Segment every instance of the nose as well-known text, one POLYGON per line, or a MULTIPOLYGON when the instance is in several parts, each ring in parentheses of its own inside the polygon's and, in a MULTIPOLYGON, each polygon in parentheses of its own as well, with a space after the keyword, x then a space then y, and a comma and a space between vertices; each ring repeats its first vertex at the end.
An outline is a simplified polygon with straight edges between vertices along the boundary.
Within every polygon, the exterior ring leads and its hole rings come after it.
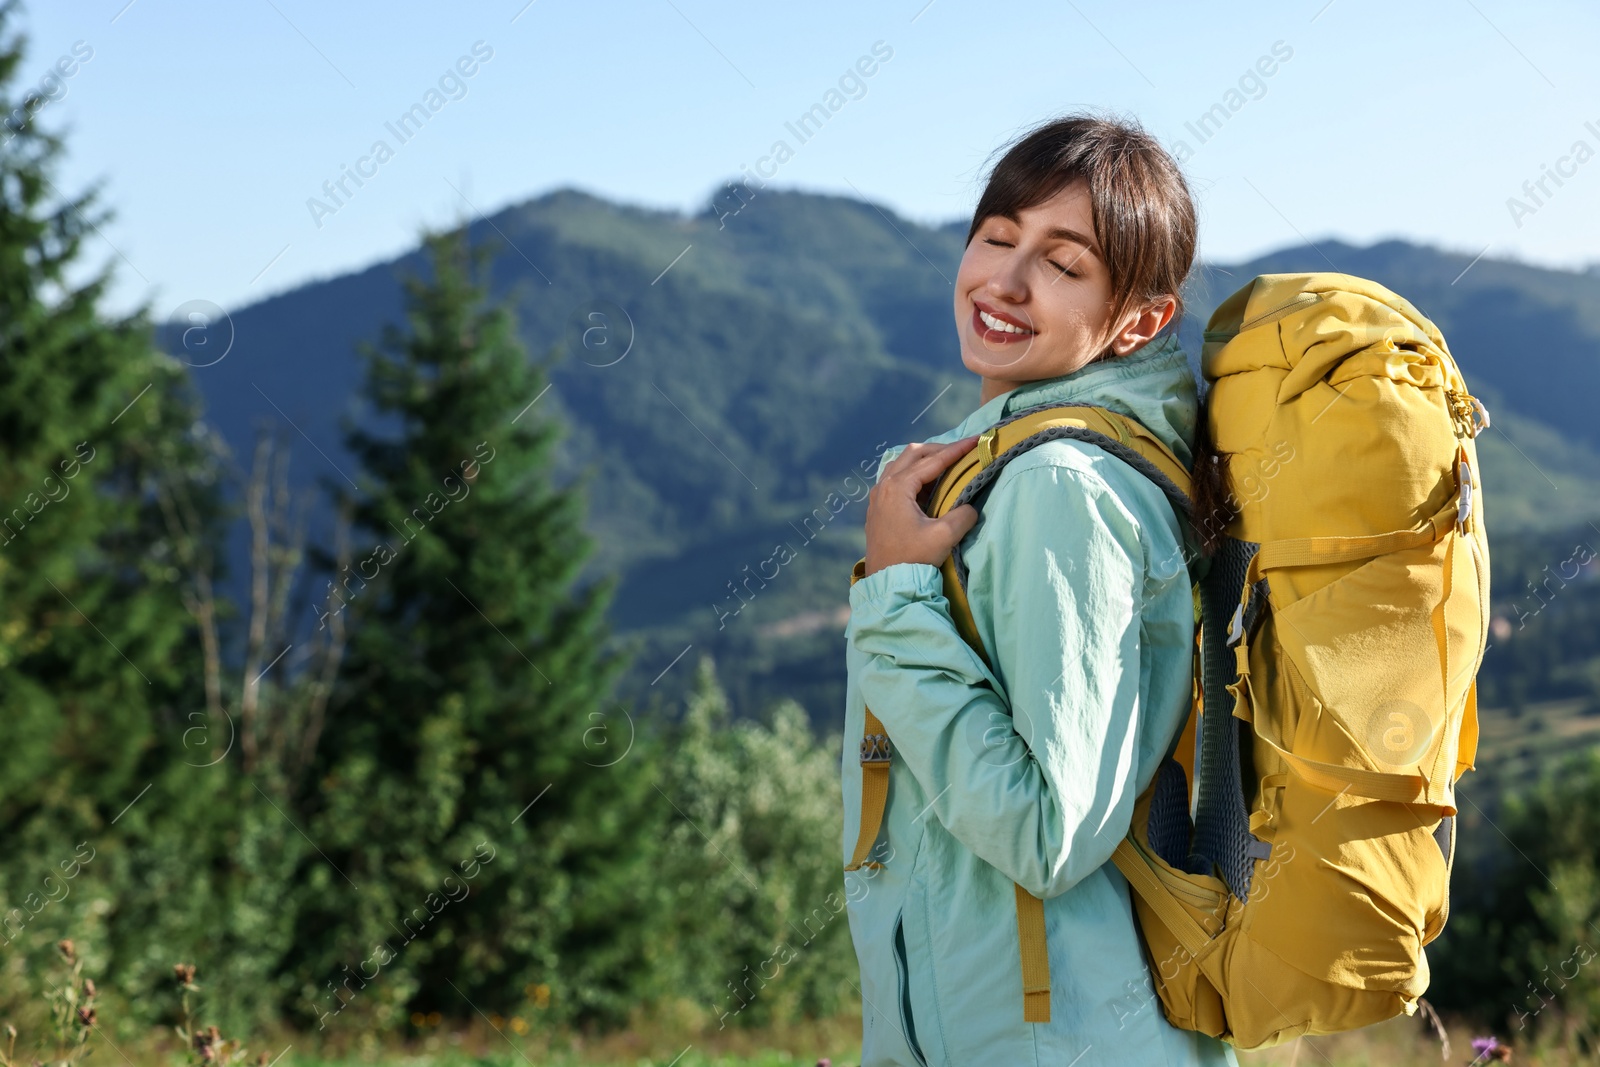
POLYGON ((985 286, 986 291, 998 299, 1017 304, 1024 303, 1028 295, 1025 282, 1023 257, 1018 249, 1008 249, 1006 255, 995 264, 985 286))

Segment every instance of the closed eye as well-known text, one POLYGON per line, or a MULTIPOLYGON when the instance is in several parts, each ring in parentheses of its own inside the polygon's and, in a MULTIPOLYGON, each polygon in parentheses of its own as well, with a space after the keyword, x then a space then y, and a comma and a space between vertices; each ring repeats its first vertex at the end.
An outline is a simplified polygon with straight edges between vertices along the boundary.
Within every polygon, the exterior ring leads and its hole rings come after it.
MULTIPOLYGON (((1080 272, 1073 271, 1052 260, 1045 260, 1048 263, 1066 277, 1077 278, 1081 276, 1080 272)), ((1011 243, 1002 241, 994 238, 985 238, 983 243, 999 247, 1014 247, 1011 243)))

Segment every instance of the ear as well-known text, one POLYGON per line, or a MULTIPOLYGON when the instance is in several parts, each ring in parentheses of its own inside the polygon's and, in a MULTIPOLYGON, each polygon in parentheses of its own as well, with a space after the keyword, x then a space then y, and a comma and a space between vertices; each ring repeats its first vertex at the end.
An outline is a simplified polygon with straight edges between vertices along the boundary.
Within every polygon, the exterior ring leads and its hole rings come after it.
POLYGON ((1118 332, 1114 334, 1110 347, 1114 356, 1125 356, 1141 347, 1155 337, 1171 320, 1177 308, 1177 299, 1171 295, 1166 295, 1131 313, 1129 318, 1118 332))

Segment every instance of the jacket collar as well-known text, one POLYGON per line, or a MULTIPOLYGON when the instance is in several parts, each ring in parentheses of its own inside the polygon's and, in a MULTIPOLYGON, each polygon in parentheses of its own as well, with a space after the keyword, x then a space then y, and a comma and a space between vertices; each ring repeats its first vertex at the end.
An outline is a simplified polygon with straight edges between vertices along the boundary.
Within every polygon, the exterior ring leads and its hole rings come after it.
POLYGON ((991 399, 971 413, 956 428, 934 440, 951 441, 982 431, 1015 412, 1045 404, 1099 405, 1135 419, 1155 433, 1185 465, 1191 464, 1198 402, 1193 374, 1175 333, 1152 341, 1131 355, 1087 365, 1065 375, 1029 382, 991 399))

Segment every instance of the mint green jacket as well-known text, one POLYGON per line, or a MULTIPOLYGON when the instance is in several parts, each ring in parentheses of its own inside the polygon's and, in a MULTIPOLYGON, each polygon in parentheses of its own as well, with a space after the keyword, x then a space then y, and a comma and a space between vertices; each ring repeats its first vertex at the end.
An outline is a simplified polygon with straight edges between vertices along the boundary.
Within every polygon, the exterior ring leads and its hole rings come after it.
MULTIPOLYGON (((916 563, 892 564, 852 584, 846 637, 848 677, 844 732, 842 857, 849 864, 860 825, 861 781, 858 753, 866 704, 882 720, 893 750, 888 801, 872 858, 885 866, 845 873, 850 928, 860 966, 863 1021, 862 1067, 890 1065, 1045 1067, 1234 1064, 1233 1051, 1213 1039, 1171 1027, 1162 1015, 1132 917, 1129 886, 1108 858, 1129 827, 1133 805, 1182 729, 1190 706, 1194 625, 1183 529, 1161 490, 1120 460, 1079 440, 1057 439, 1036 447, 1003 468, 962 546, 970 608, 993 669, 963 640, 952 622, 938 567, 916 563), (1051 975, 1051 1022, 1025 1023, 1013 882, 1043 899, 1051 975)), ((1019 410, 1043 403, 1095 404, 1132 416, 1153 431, 1187 464, 1197 417, 1196 385, 1181 347, 1169 336, 1121 359, 1023 385, 984 404, 934 443, 962 439, 1019 410)), ((901 449, 886 450, 877 474, 901 449)))

